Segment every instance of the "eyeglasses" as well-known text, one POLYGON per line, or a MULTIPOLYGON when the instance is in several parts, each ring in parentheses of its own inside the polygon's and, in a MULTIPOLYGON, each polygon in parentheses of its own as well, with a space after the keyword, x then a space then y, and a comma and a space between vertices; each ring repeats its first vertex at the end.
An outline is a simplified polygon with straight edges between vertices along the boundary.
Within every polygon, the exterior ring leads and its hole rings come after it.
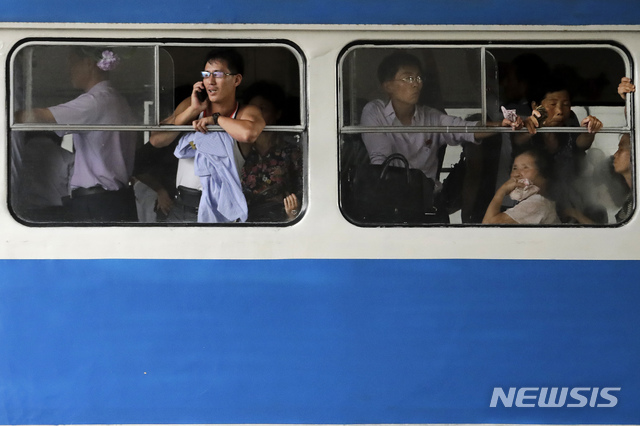
POLYGON ((420 76, 415 76, 417 77, 412 76, 408 76, 395 81, 401 81, 408 84, 412 84, 415 83, 419 84, 423 83, 423 78, 420 76))
POLYGON ((207 71, 201 71, 202 78, 208 78, 212 76, 212 77, 217 78, 222 78, 225 76, 237 75, 234 73, 226 73, 222 71, 215 71, 211 72, 207 71))

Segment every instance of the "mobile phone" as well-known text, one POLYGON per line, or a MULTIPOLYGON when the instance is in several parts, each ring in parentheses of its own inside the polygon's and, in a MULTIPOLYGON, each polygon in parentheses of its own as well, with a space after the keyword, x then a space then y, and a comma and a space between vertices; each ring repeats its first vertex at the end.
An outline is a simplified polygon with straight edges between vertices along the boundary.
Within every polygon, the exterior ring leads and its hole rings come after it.
POLYGON ((208 98, 207 90, 203 89, 199 91, 198 90, 197 94, 198 100, 201 102, 205 102, 208 98))
POLYGON ((536 108, 536 109, 540 114, 540 116, 536 118, 540 126, 542 126, 546 119, 547 119, 548 115, 546 108, 543 106, 541 105, 536 108))

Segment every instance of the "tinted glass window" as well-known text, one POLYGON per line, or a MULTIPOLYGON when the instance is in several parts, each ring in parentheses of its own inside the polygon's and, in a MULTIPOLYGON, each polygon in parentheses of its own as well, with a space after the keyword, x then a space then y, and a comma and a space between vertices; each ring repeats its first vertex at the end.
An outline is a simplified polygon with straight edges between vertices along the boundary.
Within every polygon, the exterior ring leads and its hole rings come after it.
MULTIPOLYGON (((339 64, 341 104, 340 154, 341 158, 340 185, 341 204, 345 217, 359 226, 414 226, 452 224, 504 223, 526 225, 597 225, 616 224, 622 221, 619 211, 632 205, 632 192, 621 173, 614 170, 613 161, 621 136, 630 129, 624 101, 618 93, 618 84, 629 71, 627 59, 620 50, 610 46, 545 46, 535 47, 480 45, 474 46, 386 46, 361 44, 346 49, 339 64), (528 178, 513 171, 515 159, 526 152, 534 157, 536 169, 541 174, 528 178), (539 123, 532 119, 533 106, 544 105, 549 116, 539 123), (521 129, 511 127, 504 117, 512 117, 521 129), (518 184, 504 186, 511 178, 518 184)), ((630 163, 627 176, 633 171, 630 163)))
MULTIPOLYGON (((304 156, 306 151, 301 56, 295 49, 281 44, 249 45, 191 45, 100 43, 61 43, 48 41, 26 43, 15 50, 11 62, 11 166, 9 202, 15 217, 28 224, 153 224, 176 225, 231 222, 247 222, 257 224, 287 224, 299 216, 304 206, 304 156), (191 124, 175 127, 171 121, 182 102, 191 98, 195 82, 207 80, 201 75, 208 53, 215 49, 235 51, 244 67, 239 78, 229 74, 209 81, 221 83, 240 81, 234 90, 239 115, 249 103, 259 116, 273 110, 266 128, 253 144, 239 144, 229 136, 227 152, 209 158, 218 171, 195 171, 192 159, 188 170, 190 186, 178 192, 179 161, 173 153, 182 136, 193 131, 191 124), (220 196, 214 186, 209 206, 227 203, 241 212, 238 218, 206 219, 201 213, 203 174, 224 176, 223 170, 234 171, 212 184, 222 188, 230 181, 234 189, 220 196), (174 140, 168 146, 156 147, 149 144, 151 134, 173 135, 174 140), (173 216, 178 205, 189 214, 173 216)), ((221 128, 210 128, 209 136, 226 135, 221 128)), ((213 82, 208 89, 214 99, 201 102, 217 103, 213 82)), ((205 149, 197 153, 204 158, 205 149)))

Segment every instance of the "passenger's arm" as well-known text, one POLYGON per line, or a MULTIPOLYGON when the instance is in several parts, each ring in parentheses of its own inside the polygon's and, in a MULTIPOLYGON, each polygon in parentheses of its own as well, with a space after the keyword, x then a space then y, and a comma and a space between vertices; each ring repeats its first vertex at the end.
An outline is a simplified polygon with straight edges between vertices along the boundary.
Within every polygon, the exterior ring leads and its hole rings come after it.
POLYGON ((488 207, 482 222, 484 224, 517 224, 517 222, 504 212, 501 212, 501 207, 504 197, 506 196, 518 186, 520 185, 525 186, 521 183, 518 183, 516 179, 511 178, 499 188, 491 201, 488 207))
MULTIPOLYGON (((635 92, 635 85, 634 85, 629 77, 622 77, 621 82, 618 87, 618 93, 623 100, 626 100, 626 94, 629 93, 635 92)), ((625 116, 626 114, 626 102, 625 104, 625 116)))
POLYGON ((621 82, 618 87, 618 93, 623 100, 626 100, 626 94, 628 93, 635 92, 635 86, 631 81, 631 79, 627 77, 622 77, 621 82))
MULTIPOLYGON (((198 117, 202 110, 191 107, 191 98, 187 98, 180 103, 172 115, 161 122, 164 125, 170 124, 175 125, 189 125, 198 117)), ((170 145, 181 132, 157 132, 151 132, 149 141, 154 147, 159 148, 170 145)))
MULTIPOLYGON (((209 100, 200 101, 197 94, 204 89, 203 82, 199 81, 194 84, 191 96, 180 103, 172 115, 161 122, 161 124, 186 125, 191 125, 207 107, 209 100)), ((179 136, 180 132, 152 132, 150 136, 150 142, 153 146, 158 148, 170 145, 175 139, 179 136)))
POLYGON ((382 164, 388 156, 394 153, 392 148, 393 144, 393 140, 386 134, 380 133, 363 133, 362 138, 369 155, 371 164, 382 164))
POLYGON ((583 127, 587 127, 589 133, 582 133, 578 136, 576 140, 576 144, 578 148, 585 151, 590 148, 595 138, 595 134, 602 128, 602 122, 594 116, 589 115, 589 116, 582 120, 581 125, 583 127))
POLYGON ((150 173, 142 173, 135 176, 135 178, 139 180, 146 185, 156 192, 157 196, 157 202, 156 206, 158 210, 162 211, 165 215, 168 214, 173 204, 173 201, 169 195, 168 191, 164 187, 161 183, 160 180, 150 173))
MULTIPOLYGON (((232 138, 241 143, 254 143, 265 127, 265 122, 258 107, 251 105, 247 105, 241 109, 236 118, 221 116, 218 117, 218 123, 232 138)), ((212 116, 194 120, 192 124, 195 130, 203 133, 207 133, 207 127, 215 124, 212 116)))
MULTIPOLYGON (((488 127, 511 127, 512 130, 517 130, 521 129, 524 125, 523 120, 518 116, 516 121, 511 121, 505 118, 500 122, 487 122, 486 125, 488 127)), ((495 132, 479 132, 474 134, 475 140, 480 140, 485 138, 490 137, 496 134, 495 132)))
POLYGON ((254 143, 266 125, 259 108, 253 105, 248 105, 243 107, 236 118, 220 116, 218 119, 218 123, 232 138, 241 143, 254 143))
MULTIPOLYGON (((371 164, 381 164, 385 161, 387 157, 393 153, 393 140, 389 134, 379 133, 362 133, 361 137, 369 155, 371 164)), ((373 102, 366 105, 363 110, 360 124, 363 126, 372 126, 377 127, 388 126, 389 124, 381 121, 381 114, 380 107, 373 102)))
POLYGON ((528 117, 523 121, 524 127, 529 131, 526 133, 517 133, 512 136, 512 143, 517 146, 521 146, 527 143, 531 140, 532 135, 537 134, 537 128, 543 124, 538 120, 541 114, 538 110, 533 110, 532 115, 528 117))
POLYGON ((34 109, 19 111, 15 114, 15 123, 56 123, 54 116, 48 108, 38 108, 34 109))

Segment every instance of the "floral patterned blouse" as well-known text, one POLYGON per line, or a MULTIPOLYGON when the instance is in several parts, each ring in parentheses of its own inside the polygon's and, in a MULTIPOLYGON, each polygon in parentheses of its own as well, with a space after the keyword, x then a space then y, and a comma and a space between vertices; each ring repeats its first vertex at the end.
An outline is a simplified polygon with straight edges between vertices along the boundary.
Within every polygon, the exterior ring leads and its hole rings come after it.
POLYGON ((302 157, 300 148, 296 145, 279 139, 265 156, 261 156, 254 146, 246 157, 241 174, 241 179, 244 193, 250 210, 260 204, 274 202, 279 204, 284 214, 283 198, 294 192, 301 201, 302 183, 302 157))

